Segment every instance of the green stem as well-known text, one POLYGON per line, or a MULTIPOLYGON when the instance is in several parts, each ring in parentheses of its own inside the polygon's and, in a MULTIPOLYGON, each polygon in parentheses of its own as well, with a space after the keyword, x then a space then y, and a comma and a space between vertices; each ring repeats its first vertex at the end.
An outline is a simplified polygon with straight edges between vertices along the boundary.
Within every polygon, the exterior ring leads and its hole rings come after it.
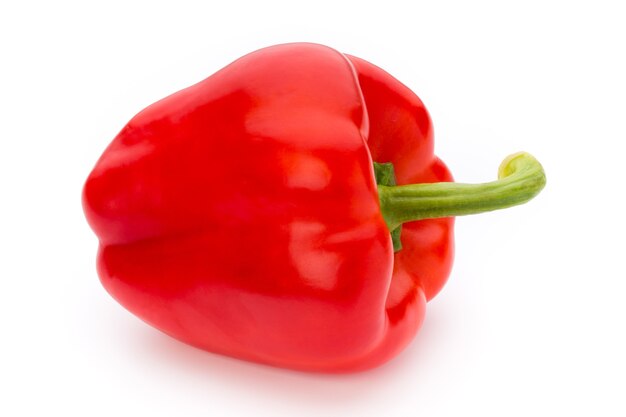
POLYGON ((503 161, 499 168, 497 181, 482 184, 444 183, 433 183, 393 186, 378 185, 378 190, 382 214, 390 230, 394 230, 403 223, 417 220, 474 214, 505 208, 525 203, 538 194, 545 185, 546 179, 544 171, 540 163, 531 154, 520 152, 509 156, 503 161))

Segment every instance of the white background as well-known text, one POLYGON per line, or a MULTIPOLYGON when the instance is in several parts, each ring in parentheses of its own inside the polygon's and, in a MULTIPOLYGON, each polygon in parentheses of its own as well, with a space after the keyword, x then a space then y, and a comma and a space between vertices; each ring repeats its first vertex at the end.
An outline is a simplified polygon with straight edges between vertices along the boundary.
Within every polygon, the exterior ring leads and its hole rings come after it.
POLYGON ((434 2, 353 1, 309 2, 263 0, 258 2, 18 2, 2 2, 0 9, 0 399, 0 415, 342 416, 564 415, 568 413, 610 416, 626 415, 626 297, 623 145, 626 138, 626 16, 618 1, 434 2), (201 80, 243 54, 268 45, 294 41, 315 41, 364 58, 382 67, 413 89, 425 101, 435 123, 437 152, 461 182, 491 181, 503 156, 526 149, 543 162, 549 179, 545 192, 526 206, 457 220, 457 254, 453 273, 443 292, 428 305, 426 321, 417 338, 399 357, 381 368, 361 374, 333 376, 291 372, 220 357, 190 348, 155 331, 125 311, 102 290, 95 272, 96 239, 84 220, 80 202, 81 185, 104 147, 135 113, 155 100, 201 80))

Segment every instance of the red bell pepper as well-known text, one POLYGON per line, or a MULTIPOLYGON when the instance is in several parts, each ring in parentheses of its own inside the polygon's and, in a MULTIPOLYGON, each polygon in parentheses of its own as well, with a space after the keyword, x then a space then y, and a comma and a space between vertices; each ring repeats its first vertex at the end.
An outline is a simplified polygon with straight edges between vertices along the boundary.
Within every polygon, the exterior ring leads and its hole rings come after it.
POLYGON ((315 44, 288 44, 262 49, 238 60, 203 81, 151 105, 135 116, 112 141, 87 179, 83 192, 83 207, 89 223, 100 240, 97 267, 102 284, 117 301, 146 322, 179 340, 206 350, 258 362, 303 370, 337 372, 362 370, 376 366, 395 356, 413 337, 423 321, 426 303, 440 291, 450 272, 453 254, 453 216, 486 211, 522 203, 537 194, 546 181, 540 164, 525 152, 509 157, 501 167, 500 180, 482 185, 455 184, 446 166, 433 155, 433 131, 429 115, 418 97, 392 76, 364 60, 315 44))

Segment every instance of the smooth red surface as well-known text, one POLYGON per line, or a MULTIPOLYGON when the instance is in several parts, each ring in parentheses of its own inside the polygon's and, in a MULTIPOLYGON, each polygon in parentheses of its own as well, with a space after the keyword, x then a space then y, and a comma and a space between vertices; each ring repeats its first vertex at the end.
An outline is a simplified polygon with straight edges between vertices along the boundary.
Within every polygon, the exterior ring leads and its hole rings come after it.
POLYGON ((362 60, 315 44, 286 44, 263 49, 243 57, 203 81, 151 105, 134 117, 110 144, 87 179, 82 197, 87 220, 99 238, 98 270, 103 285, 116 300, 147 323, 180 340, 209 351, 273 365, 311 371, 340 372, 362 370, 381 364, 397 354, 413 337, 423 320, 426 302, 440 290, 449 273, 452 260, 452 219, 424 220, 403 225, 403 249, 394 255, 389 232, 380 212, 372 162, 394 162, 399 184, 452 180, 447 168, 433 155, 432 123, 422 103, 411 91, 382 70, 362 60))

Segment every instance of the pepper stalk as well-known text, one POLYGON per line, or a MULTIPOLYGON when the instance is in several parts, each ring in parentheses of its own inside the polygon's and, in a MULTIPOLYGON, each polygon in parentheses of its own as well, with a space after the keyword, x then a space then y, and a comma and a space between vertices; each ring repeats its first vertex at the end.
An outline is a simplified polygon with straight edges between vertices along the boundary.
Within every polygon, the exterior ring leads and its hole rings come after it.
POLYGON ((428 219, 476 214, 510 207, 525 203, 537 195, 546 185, 546 177, 542 166, 533 156, 525 152, 519 152, 506 157, 498 169, 498 180, 492 182, 477 184, 471 184, 448 182, 400 185, 395 185, 395 178, 392 165, 388 163, 382 164, 374 163, 382 215, 391 233, 394 244, 394 251, 398 251, 401 247, 400 239, 401 225, 406 222, 428 219))

